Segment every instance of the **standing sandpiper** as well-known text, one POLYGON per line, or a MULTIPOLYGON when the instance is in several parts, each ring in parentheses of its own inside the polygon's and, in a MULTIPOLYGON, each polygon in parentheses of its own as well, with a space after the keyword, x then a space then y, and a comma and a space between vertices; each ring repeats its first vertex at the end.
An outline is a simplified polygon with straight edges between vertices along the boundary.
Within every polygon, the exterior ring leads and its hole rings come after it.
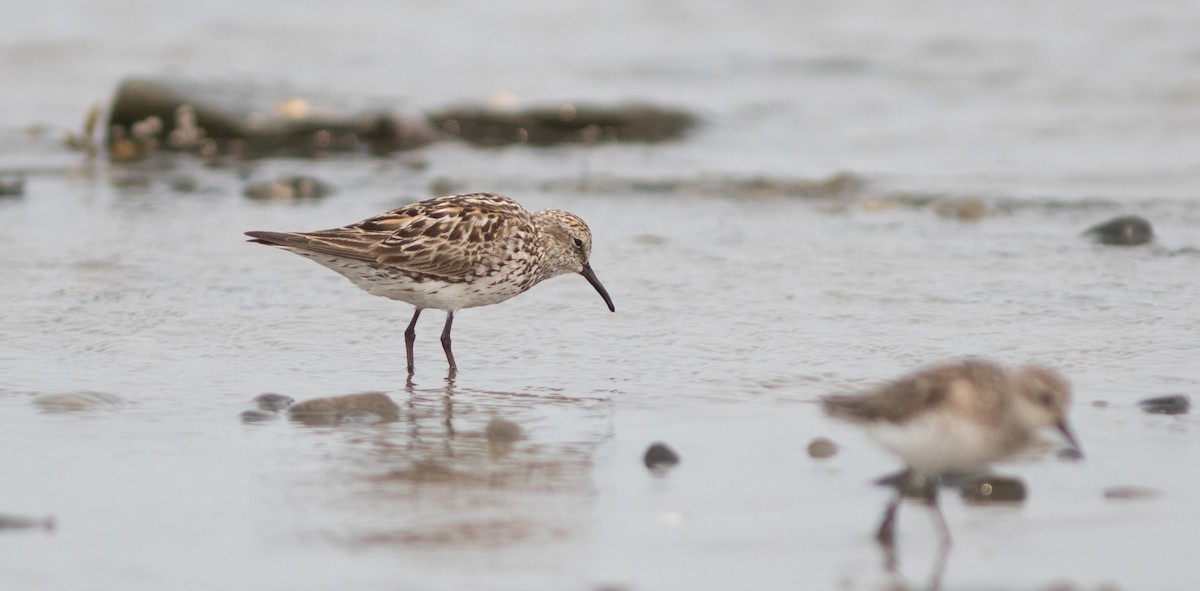
MULTIPOLYGON (((993 363, 980 360, 966 360, 919 371, 863 396, 829 396, 822 399, 825 410, 830 416, 863 425, 871 437, 907 462, 909 468, 905 480, 921 484, 927 504, 933 509, 944 544, 949 544, 949 532, 937 504, 937 488, 942 474, 975 472, 984 469, 988 463, 1014 455, 1035 440, 1035 431, 1048 427, 1055 427, 1075 449, 1080 449, 1065 420, 1071 397, 1068 382, 1054 370, 1029 365, 1010 372, 993 363)), ((894 542, 894 520, 901 494, 898 486, 897 494, 889 503, 875 538, 889 548, 894 542)))
POLYGON ((417 307, 405 332, 407 367, 410 377, 414 371, 413 354, 416 324, 422 310, 431 308, 448 312, 441 339, 452 376, 457 368, 451 348, 451 327, 456 310, 500 303, 549 278, 568 273, 580 273, 599 292, 611 311, 616 311, 611 299, 589 265, 592 242, 590 230, 581 218, 562 210, 542 210, 531 214, 511 198, 488 192, 440 197, 401 207, 346 227, 310 232, 245 232, 254 242, 279 247, 313 260, 341 274, 368 293, 410 303, 417 307))

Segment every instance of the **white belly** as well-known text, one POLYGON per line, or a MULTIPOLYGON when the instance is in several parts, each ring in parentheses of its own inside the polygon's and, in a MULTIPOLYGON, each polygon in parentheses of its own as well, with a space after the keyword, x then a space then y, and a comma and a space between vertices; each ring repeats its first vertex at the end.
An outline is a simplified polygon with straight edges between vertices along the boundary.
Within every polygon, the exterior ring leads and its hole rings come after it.
POLYGON ((415 279, 396 270, 373 266, 357 260, 338 258, 312 253, 299 253, 341 274, 363 290, 374 295, 406 302, 422 309, 437 309, 450 311, 500 303, 524 291, 519 281, 514 280, 515 275, 511 269, 502 269, 497 273, 463 282, 449 282, 429 278, 415 279))
POLYGON ((901 424, 883 422, 869 426, 867 430, 871 437, 902 458, 916 471, 926 474, 937 474, 947 472, 967 472, 983 469, 989 462, 1003 458, 1008 452, 993 431, 994 426, 979 424, 964 417, 945 413, 930 413, 901 424))

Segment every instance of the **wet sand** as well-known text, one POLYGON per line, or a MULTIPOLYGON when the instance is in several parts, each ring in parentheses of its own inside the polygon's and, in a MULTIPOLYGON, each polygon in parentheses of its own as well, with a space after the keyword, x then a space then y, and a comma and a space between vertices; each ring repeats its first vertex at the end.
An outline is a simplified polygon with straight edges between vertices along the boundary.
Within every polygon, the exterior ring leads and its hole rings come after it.
MULTIPOLYGON (((1196 182, 1186 21, 1133 7, 1086 8, 1094 23, 1011 7, 1009 28, 950 4, 929 3, 946 21, 875 3, 853 3, 795 29, 732 7, 689 13, 703 25, 726 28, 730 40, 706 44, 671 14, 636 7, 562 29, 593 41, 533 69, 488 67, 544 52, 528 41, 449 76, 435 74, 460 61, 432 32, 416 38, 434 50, 427 63, 397 62, 392 31, 375 22, 336 30, 351 49, 300 54, 312 69, 281 69, 256 43, 300 44, 299 30, 323 21, 306 7, 257 42, 229 16, 194 7, 202 30, 228 32, 231 42, 209 56, 194 30, 138 48, 91 32, 76 43, 97 51, 77 64, 62 44, 33 35, 0 36, 14 57, 0 67, 13 86, 0 127, 0 171, 24 171, 24 195, 0 198, 0 450, 0 514, 54 519, 55 527, 0 530, 0 585, 5 588, 486 589, 924 588, 936 571, 936 530, 917 504, 901 510, 898 573, 887 573, 871 534, 889 493, 870 481, 900 466, 855 429, 821 416, 818 396, 867 388, 926 364, 966 355, 1055 366, 1076 386, 1072 419, 1087 459, 1061 462, 1049 451, 997 468, 1024 481, 1029 497, 1019 506, 970 506, 948 493, 942 505, 955 540, 942 577, 944 589, 1189 589, 1186 551, 1196 522, 1196 414, 1148 415, 1136 403, 1149 397, 1197 393, 1196 182), (182 62, 209 74, 237 54, 245 70, 437 105, 505 90, 526 98, 635 98, 680 103, 705 114, 706 126, 677 144, 480 150, 452 143, 388 159, 268 160, 212 169, 191 157, 121 166, 86 160, 31 124, 68 127, 132 68, 163 69, 182 62), (582 215, 595 233, 592 265, 618 306, 612 315, 581 277, 560 277, 502 305, 463 311, 454 322, 458 377, 447 383, 434 311, 418 335, 414 383, 405 385, 403 334, 409 307, 367 295, 312 262, 243 242, 245 229, 307 230, 348 223, 433 193, 443 183, 510 194, 532 209, 558 207, 582 215), (358 415, 335 425, 307 425, 286 414, 245 423, 239 415, 266 391, 303 399, 382 391, 400 410, 392 423, 358 415), (245 184, 303 173, 333 185, 332 196, 305 202, 253 201, 242 196, 245 184), (1080 233, 1126 213, 1153 221, 1156 241, 1136 248, 1100 245, 1080 233), (650 57, 589 30, 628 22, 634 39, 674 32, 678 42, 650 57), (751 188, 825 181, 847 171, 858 181, 846 190, 801 197, 751 188), (657 440, 680 452, 679 465, 658 475, 645 469, 641 456, 657 440), (806 449, 819 436, 838 444, 834 456, 815 460, 806 449), (488 436, 496 418, 520 426, 517 437, 488 436), (64 75, 44 81, 25 68, 41 64, 64 75)), ((516 38, 546 29, 525 20, 532 6, 499 18, 516 38)), ((48 29, 60 38, 79 31, 70 20, 48 29)), ((449 17, 437 8, 409 8, 424 18, 449 17)), ((147 4, 146 19, 166 19, 147 4)))

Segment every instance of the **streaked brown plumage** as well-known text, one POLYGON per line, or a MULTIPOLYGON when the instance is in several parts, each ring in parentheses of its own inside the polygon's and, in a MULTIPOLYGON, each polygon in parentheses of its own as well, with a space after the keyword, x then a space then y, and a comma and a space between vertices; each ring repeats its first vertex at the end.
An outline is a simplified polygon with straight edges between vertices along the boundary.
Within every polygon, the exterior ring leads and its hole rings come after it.
POLYGON ((441 337, 451 372, 457 370, 450 343, 450 330, 456 310, 499 303, 525 291, 543 280, 565 273, 581 273, 603 297, 610 310, 615 311, 612 301, 590 267, 591 235, 589 227, 578 217, 562 210, 544 210, 531 214, 510 198, 489 192, 441 197, 411 204, 347 226, 311 232, 247 232, 254 242, 280 247, 311 259, 339 273, 369 293, 410 303, 417 307, 405 333, 408 372, 413 373, 413 347, 416 321, 424 308, 447 310, 447 320, 441 337))

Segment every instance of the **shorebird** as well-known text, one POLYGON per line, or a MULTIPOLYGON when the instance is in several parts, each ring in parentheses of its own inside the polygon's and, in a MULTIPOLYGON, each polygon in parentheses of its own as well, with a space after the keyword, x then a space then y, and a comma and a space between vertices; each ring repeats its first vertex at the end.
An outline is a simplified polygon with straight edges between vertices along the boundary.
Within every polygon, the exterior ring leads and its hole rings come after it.
POLYGON ((455 313, 460 309, 497 304, 524 292, 541 281, 566 273, 580 273, 599 293, 611 311, 616 312, 612 300, 589 265, 593 237, 583 219, 565 211, 550 209, 530 213, 507 196, 490 193, 475 193, 440 197, 407 205, 348 226, 311 232, 246 232, 253 242, 274 246, 299 254, 339 273, 368 293, 413 304, 415 311, 405 332, 407 367, 410 377, 414 371, 415 326, 422 310, 433 308, 448 312, 441 339, 452 376, 457 368, 451 345, 451 329, 455 313))
POLYGON ((967 360, 918 371, 862 396, 827 396, 821 400, 828 415, 862 425, 871 437, 904 460, 909 470, 882 483, 897 484, 897 493, 887 506, 875 539, 888 548, 893 544, 895 515, 905 486, 917 486, 935 515, 944 546, 949 543, 949 532, 937 503, 937 489, 942 475, 972 473, 984 469, 989 463, 1009 457, 1035 441, 1038 429, 1055 427, 1077 452, 1079 447, 1069 427, 1066 416, 1071 397, 1069 384, 1059 373, 1043 367, 1027 366, 1011 371, 983 360, 967 360))

